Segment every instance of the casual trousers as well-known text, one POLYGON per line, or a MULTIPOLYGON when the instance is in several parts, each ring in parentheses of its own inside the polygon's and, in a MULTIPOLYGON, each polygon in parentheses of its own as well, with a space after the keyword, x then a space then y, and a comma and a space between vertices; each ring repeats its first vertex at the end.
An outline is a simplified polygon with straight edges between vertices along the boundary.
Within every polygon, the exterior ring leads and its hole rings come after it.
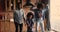
POLYGON ((22 32, 23 24, 19 24, 15 22, 15 30, 16 28, 15 32, 18 32, 18 26, 20 30, 20 32, 22 32))
POLYGON ((42 20, 38 20, 37 25, 37 31, 39 28, 38 27, 42 28, 41 29, 41 32, 44 32, 44 21, 42 20))
POLYGON ((48 19, 46 22, 46 28, 49 32, 51 28, 50 24, 50 21, 48 19))
POLYGON ((27 32, 32 32, 32 27, 27 27, 27 32))

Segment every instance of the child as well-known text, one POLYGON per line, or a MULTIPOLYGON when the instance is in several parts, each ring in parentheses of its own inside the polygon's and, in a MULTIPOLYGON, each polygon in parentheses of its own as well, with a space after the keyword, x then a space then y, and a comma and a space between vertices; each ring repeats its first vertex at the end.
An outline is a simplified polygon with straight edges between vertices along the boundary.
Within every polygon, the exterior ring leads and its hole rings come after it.
POLYGON ((32 32, 33 20, 33 18, 34 16, 32 12, 29 12, 27 15, 26 23, 27 25, 27 32, 32 32))

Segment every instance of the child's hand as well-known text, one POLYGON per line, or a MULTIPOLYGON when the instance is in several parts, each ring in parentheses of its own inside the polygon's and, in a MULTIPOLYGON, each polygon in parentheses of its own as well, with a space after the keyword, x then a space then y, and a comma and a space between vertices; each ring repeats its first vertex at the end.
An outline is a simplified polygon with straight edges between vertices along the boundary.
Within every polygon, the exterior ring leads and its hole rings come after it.
POLYGON ((29 25, 26 26, 29 27, 29 25))
POLYGON ((42 17, 42 14, 39 14, 40 17, 42 17))
POLYGON ((28 25, 26 23, 23 24, 28 25))

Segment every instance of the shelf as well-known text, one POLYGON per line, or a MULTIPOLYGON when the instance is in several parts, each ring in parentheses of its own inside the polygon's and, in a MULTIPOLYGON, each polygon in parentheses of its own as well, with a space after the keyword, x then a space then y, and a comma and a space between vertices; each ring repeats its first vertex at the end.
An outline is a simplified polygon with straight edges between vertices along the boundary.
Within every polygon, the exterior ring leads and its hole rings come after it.
POLYGON ((9 22, 12 17, 13 19, 13 12, 11 11, 9 12, 0 12, 1 19, 0 20, 0 21, 4 21, 9 20, 9 22))
POLYGON ((0 23, 2 21, 3 22, 7 21, 8 22, 10 20, 0 20, 0 23))

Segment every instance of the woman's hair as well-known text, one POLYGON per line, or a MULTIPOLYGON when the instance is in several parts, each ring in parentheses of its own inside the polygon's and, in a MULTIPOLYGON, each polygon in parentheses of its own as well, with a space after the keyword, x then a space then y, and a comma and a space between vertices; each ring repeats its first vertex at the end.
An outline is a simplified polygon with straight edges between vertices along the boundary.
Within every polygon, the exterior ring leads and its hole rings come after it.
POLYGON ((29 19, 31 15, 32 15, 32 16, 31 20, 34 16, 32 12, 29 12, 27 15, 27 19, 29 19))

